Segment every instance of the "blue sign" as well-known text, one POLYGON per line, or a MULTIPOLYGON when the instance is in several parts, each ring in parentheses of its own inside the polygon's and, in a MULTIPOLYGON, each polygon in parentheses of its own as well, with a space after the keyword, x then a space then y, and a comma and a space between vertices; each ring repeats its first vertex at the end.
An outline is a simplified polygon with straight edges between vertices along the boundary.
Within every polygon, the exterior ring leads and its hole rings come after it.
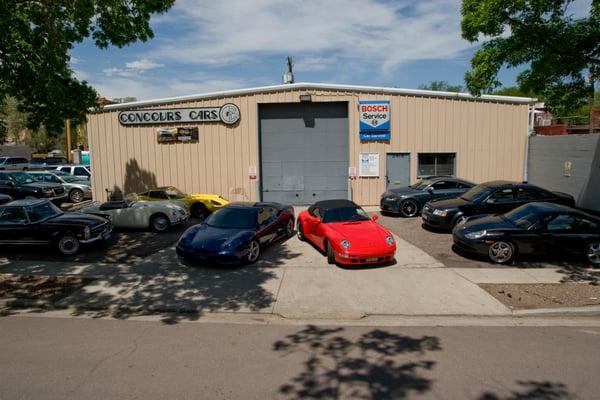
POLYGON ((361 141, 390 141, 390 100, 359 100, 359 137, 361 141))

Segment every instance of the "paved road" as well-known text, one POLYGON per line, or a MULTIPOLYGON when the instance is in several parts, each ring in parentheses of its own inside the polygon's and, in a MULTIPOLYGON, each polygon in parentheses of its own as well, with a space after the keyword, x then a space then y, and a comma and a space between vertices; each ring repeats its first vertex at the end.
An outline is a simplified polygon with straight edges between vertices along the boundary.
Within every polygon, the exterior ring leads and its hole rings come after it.
POLYGON ((184 323, 168 325, 150 321, 129 321, 32 317, 8 317, 0 319, 0 355, 0 399, 311 399, 347 398, 366 399, 436 398, 441 399, 595 399, 600 391, 600 328, 520 327, 343 327, 184 323))

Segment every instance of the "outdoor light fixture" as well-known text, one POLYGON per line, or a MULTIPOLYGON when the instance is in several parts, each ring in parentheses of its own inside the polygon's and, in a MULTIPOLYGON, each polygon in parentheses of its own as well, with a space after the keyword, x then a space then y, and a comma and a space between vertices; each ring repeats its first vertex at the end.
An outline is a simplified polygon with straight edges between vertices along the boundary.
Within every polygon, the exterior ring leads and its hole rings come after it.
POLYGON ((300 100, 300 102, 311 102, 312 100, 311 95, 309 94, 301 94, 299 98, 300 100))

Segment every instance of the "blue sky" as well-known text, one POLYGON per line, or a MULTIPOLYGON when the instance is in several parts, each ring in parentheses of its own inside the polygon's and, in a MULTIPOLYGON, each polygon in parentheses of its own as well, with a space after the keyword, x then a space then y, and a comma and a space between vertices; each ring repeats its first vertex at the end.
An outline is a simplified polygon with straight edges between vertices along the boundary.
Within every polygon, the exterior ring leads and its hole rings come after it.
MULTIPOLYGON (((103 96, 110 98, 133 96, 139 100, 240 88, 279 84, 285 68, 285 57, 290 54, 295 61, 296 82, 321 82, 413 88, 433 80, 443 80, 460 85, 476 47, 460 37, 460 0, 454 0, 243 0, 211 1, 177 0, 175 5, 168 13, 154 17, 152 23, 156 38, 146 43, 137 43, 124 48, 97 49, 90 41, 76 46, 72 53, 72 67, 78 77, 87 81, 103 96)), ((518 70, 503 70, 499 78, 505 86, 514 85, 518 70)), ((590 0, 579 0, 574 8, 578 10, 590 0)))

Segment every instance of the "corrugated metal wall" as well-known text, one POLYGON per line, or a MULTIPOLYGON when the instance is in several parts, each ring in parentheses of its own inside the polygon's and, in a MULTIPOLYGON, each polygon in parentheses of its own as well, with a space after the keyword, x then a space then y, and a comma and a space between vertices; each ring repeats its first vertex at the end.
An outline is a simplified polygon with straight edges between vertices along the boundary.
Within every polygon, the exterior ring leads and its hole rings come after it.
POLYGON ((105 189, 120 189, 126 193, 141 190, 154 185, 174 185, 187 192, 207 192, 216 193, 232 200, 257 200, 257 182, 248 178, 248 167, 252 165, 259 167, 258 152, 258 103, 298 102, 300 94, 310 93, 313 101, 349 101, 350 165, 358 168, 359 152, 380 152, 380 178, 360 178, 352 183, 353 199, 363 205, 377 205, 380 195, 385 189, 385 153, 390 152, 411 152, 411 180, 416 180, 418 152, 456 152, 456 172, 459 177, 479 182, 495 179, 522 180, 525 143, 528 119, 528 106, 524 104, 405 95, 387 95, 365 92, 293 89, 281 91, 176 103, 150 108, 197 107, 218 106, 230 102, 239 106, 241 113, 240 122, 232 127, 219 123, 179 124, 199 127, 200 139, 198 143, 157 144, 156 129, 165 125, 121 126, 117 118, 119 110, 94 113, 88 116, 88 130, 92 161, 94 198, 98 200, 106 199, 105 189), (358 98, 367 100, 392 99, 391 120, 392 138, 390 143, 361 143, 358 137, 358 98))
POLYGON ((577 205, 591 210, 600 211, 600 134, 584 134, 582 135, 547 136, 534 136, 530 138, 528 165, 528 181, 550 190, 565 192, 574 196, 577 201, 577 205), (570 162, 570 170, 566 167, 565 162, 570 162))

